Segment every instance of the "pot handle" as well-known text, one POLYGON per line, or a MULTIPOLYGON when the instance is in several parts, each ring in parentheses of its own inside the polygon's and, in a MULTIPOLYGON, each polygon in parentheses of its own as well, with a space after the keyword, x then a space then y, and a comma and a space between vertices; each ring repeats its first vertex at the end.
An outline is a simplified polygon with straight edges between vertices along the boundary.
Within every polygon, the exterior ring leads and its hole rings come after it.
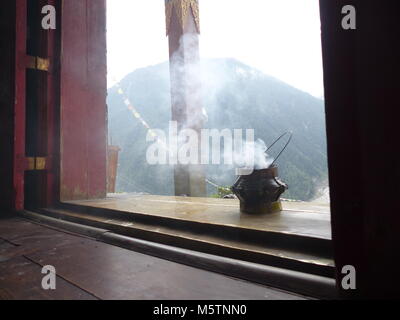
POLYGON ((289 135, 288 141, 286 143, 282 149, 279 153, 275 158, 271 165, 272 166, 281 155, 284 151, 291 141, 293 135, 294 134, 290 131, 284 133, 280 136, 269 146, 265 152, 266 152, 272 148, 276 143, 284 137, 284 136, 289 135))

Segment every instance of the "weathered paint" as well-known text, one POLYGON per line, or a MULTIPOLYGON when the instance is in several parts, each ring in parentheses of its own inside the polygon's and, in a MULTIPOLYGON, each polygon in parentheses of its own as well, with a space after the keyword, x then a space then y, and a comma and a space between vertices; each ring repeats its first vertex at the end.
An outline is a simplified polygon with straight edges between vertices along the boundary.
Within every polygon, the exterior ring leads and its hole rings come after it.
POLYGON ((60 196, 61 200, 97 198, 105 197, 106 193, 107 124, 106 119, 106 91, 106 7, 105 0, 92 1, 86 0, 63 1, 62 12, 61 77, 61 106, 60 115, 61 163, 60 174, 61 192, 60 196))
MULTIPOLYGON (((59 163, 60 159, 59 154, 60 151, 59 136, 60 117, 58 108, 60 99, 59 94, 59 81, 60 79, 59 68, 56 67, 59 65, 60 45, 60 27, 55 31, 48 31, 48 37, 47 56, 51 63, 47 78, 47 131, 48 133, 46 139, 47 139, 46 166, 47 170, 46 181, 46 205, 51 206, 59 200, 60 189, 59 186, 59 163)), ((57 17, 56 21, 59 23, 61 10, 60 2, 57 0, 48 0, 47 3, 56 7, 57 11, 57 17)))
POLYGON ((18 210, 22 210, 24 207, 24 184, 25 162, 25 105, 26 101, 25 97, 26 79, 26 27, 27 19, 26 12, 27 0, 16 0, 16 23, 15 46, 15 52, 16 56, 15 61, 15 94, 14 117, 14 143, 13 154, 14 158, 13 175, 13 187, 14 191, 13 204, 13 209, 18 210))

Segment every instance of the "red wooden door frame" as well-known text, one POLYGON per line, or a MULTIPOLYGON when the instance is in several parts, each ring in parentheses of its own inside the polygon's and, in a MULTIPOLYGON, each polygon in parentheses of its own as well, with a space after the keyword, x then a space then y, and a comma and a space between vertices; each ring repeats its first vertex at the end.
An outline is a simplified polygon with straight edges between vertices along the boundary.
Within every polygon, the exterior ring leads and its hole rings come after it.
MULTIPOLYGON (((24 209, 25 191, 25 172, 29 168, 29 164, 26 154, 26 71, 32 60, 27 54, 27 0, 15 0, 15 31, 15 94, 14 117, 13 166, 13 188, 14 192, 13 201, 13 209, 18 211, 24 209)), ((57 41, 58 35, 57 30, 41 30, 41 46, 42 58, 48 58, 50 65, 47 75, 47 87, 45 95, 41 102, 45 104, 46 113, 46 117, 43 121, 47 132, 45 140, 42 142, 46 157, 46 176, 43 184, 36 186, 39 188, 44 200, 43 206, 49 206, 55 203, 59 197, 57 196, 58 156, 58 150, 57 145, 59 140, 57 132, 58 122, 57 109, 56 111, 58 80, 57 64, 58 46, 57 41)), ((48 4, 53 5, 57 7, 59 1, 55 0, 38 0, 39 8, 48 4)))
MULTIPOLYGON (((47 77, 47 110, 46 161, 46 182, 39 186, 41 194, 45 195, 45 206, 51 206, 62 200, 100 198, 106 195, 107 132, 106 83, 106 47, 105 18, 106 10, 105 1, 91 1, 83 0, 62 2, 58 0, 40 1, 41 5, 52 4, 57 8, 57 30, 47 30, 46 52, 50 62, 50 67, 47 77), (85 77, 80 77, 82 71, 85 77)), ((25 173, 28 167, 28 160, 25 153, 26 129, 26 69, 30 61, 26 51, 27 21, 27 0, 15 0, 14 4, 8 3, 9 7, 15 11, 15 24, 14 91, 14 98, 12 129, 13 143, 12 170, 13 197, 11 204, 13 210, 24 210, 25 173)))
MULTIPOLYGON (((47 34, 45 52, 51 64, 47 76, 47 116, 46 120, 47 132, 45 144, 46 154, 46 182, 39 186, 41 194, 45 195, 45 206, 51 206, 61 200, 100 198, 106 195, 107 134, 106 79, 106 8, 105 1, 93 1, 83 0, 62 2, 58 0, 40 1, 40 5, 53 4, 58 9, 57 30, 42 31, 47 34)), ((15 0, 14 4, 8 3, 9 8, 15 11, 14 73, 13 77, 14 101, 13 109, 12 132, 12 173, 12 209, 19 211, 24 209, 25 173, 29 166, 26 154, 26 70, 31 61, 27 53, 26 39, 27 35, 27 0, 15 0)))

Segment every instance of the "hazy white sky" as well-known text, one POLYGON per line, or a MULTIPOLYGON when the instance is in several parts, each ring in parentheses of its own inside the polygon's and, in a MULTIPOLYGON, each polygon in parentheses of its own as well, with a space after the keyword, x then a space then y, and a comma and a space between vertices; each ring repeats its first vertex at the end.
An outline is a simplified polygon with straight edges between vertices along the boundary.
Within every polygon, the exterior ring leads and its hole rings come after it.
MULTIPOLYGON (((306 92, 318 97, 323 97, 323 81, 320 30, 319 9, 318 0, 200 0, 200 20, 201 24, 200 51, 201 57, 207 58, 220 57, 231 57, 239 60, 306 92)), ((107 26, 109 87, 114 83, 113 78, 119 79, 138 68, 156 64, 168 60, 168 40, 165 34, 165 17, 164 0, 107 0, 107 26)))

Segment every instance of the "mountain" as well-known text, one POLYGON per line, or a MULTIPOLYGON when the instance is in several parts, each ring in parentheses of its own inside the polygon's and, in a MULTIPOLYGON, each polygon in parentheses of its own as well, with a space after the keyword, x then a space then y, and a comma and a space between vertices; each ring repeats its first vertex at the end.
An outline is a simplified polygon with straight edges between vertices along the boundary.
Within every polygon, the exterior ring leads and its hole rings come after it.
MULTIPOLYGON (((277 162, 281 178, 289 185, 289 189, 282 197, 300 200, 310 200, 317 196, 317 191, 327 186, 327 162, 324 105, 323 101, 280 81, 234 59, 211 59, 202 61, 203 97, 204 107, 209 117, 205 127, 219 129, 255 129, 256 138, 262 139, 268 145, 284 132, 293 131, 293 139, 277 162)), ((108 94, 109 122, 109 134, 113 144, 121 147, 117 181, 117 192, 141 192, 166 195, 173 195, 173 167, 168 165, 149 166, 146 161, 146 151, 151 142, 146 142, 147 129, 132 115, 124 103, 124 97, 119 94, 116 87, 111 87, 108 94)), ((139 69, 126 76, 120 83, 126 95, 151 128, 167 130, 171 118, 170 109, 169 63, 164 63, 139 69)), ((208 167, 207 178, 220 185, 232 185, 235 179, 234 168, 222 165, 208 167)), ((271 155, 277 154, 284 141, 271 150, 271 155)), ((215 187, 209 186, 209 193, 215 193, 215 187)))

